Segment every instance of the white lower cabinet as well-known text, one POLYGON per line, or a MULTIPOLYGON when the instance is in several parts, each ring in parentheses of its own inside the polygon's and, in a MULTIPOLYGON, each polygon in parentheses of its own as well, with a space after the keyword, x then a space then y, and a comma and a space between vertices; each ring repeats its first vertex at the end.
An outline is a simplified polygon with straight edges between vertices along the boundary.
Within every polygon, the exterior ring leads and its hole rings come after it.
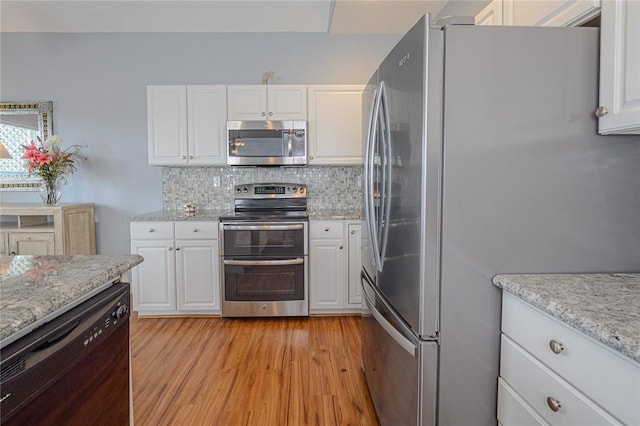
POLYGON ((133 299, 134 310, 141 315, 158 314, 182 314, 187 313, 220 314, 220 293, 218 227, 218 222, 162 222, 143 221, 131 223, 131 251, 144 257, 144 262, 132 269, 133 299))
POLYGON ((504 292, 503 300, 502 331, 498 404, 498 421, 505 426, 528 424, 573 425, 601 425, 640 424, 640 368, 639 364, 539 310, 504 292))
POLYGON ((310 224, 309 261, 310 313, 351 313, 360 311, 359 273, 360 269, 360 222, 351 223, 340 220, 311 220, 310 224))

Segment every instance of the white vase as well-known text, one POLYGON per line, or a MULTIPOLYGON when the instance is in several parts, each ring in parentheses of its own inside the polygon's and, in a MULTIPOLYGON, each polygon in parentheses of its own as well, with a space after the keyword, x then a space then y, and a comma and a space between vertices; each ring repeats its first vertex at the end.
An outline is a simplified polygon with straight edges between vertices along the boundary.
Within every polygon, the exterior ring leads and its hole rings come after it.
POLYGON ((57 204, 60 200, 61 196, 61 189, 62 184, 60 179, 57 178, 51 181, 43 181, 43 182, 40 188, 40 196, 45 204, 49 205, 53 205, 57 204))

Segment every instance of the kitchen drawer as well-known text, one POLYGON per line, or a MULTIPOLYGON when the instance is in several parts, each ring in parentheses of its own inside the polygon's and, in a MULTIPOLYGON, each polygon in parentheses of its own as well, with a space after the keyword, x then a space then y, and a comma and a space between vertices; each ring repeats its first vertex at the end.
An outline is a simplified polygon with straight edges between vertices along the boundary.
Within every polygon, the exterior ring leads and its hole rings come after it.
POLYGON ((164 221, 160 222, 156 221, 141 221, 137 222, 131 222, 130 226, 131 232, 131 240, 149 240, 174 239, 174 222, 164 221))
POLYGON ((175 239, 218 239, 218 222, 206 221, 184 221, 182 222, 175 222, 175 239))
POLYGON ((343 221, 325 221, 321 220, 319 221, 310 221, 310 230, 309 232, 310 238, 330 238, 337 239, 335 238, 343 239, 343 221))
POLYGON ((554 425, 620 425, 620 423, 601 408, 560 377, 547 368, 523 349, 503 334, 502 339, 500 367, 500 375, 513 389, 523 399, 548 423, 554 425), (559 403, 560 407, 557 411, 553 411, 548 402, 551 397, 559 403))
POLYGON ((549 425, 525 402, 502 378, 498 378, 498 420, 501 425, 506 426, 532 426, 549 425))
POLYGON ((502 332, 521 346, 545 365, 566 380, 625 424, 640 425, 640 365, 625 357, 593 339, 509 294, 504 292, 503 303, 502 332), (561 343, 563 347, 559 354, 553 352, 550 345, 552 340, 561 343))

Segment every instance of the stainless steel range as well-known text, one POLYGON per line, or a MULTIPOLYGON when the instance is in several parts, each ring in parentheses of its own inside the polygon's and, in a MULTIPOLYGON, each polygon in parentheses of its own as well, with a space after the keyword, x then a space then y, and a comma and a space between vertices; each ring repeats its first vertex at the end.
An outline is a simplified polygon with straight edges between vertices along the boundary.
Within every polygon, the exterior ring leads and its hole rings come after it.
POLYGON ((237 185, 234 190, 234 212, 220 218, 222 294, 222 317, 286 316, 308 316, 308 222, 306 185, 290 183, 262 183, 237 185))

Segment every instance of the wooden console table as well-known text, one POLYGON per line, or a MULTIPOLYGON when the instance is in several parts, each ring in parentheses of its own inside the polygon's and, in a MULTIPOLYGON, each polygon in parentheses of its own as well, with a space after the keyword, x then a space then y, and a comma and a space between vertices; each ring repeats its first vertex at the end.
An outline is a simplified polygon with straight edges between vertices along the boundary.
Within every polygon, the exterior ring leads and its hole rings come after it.
POLYGON ((47 205, 35 204, 0 204, 0 215, 2 219, 0 223, 0 255, 73 255, 96 254, 94 206, 92 203, 47 205))

